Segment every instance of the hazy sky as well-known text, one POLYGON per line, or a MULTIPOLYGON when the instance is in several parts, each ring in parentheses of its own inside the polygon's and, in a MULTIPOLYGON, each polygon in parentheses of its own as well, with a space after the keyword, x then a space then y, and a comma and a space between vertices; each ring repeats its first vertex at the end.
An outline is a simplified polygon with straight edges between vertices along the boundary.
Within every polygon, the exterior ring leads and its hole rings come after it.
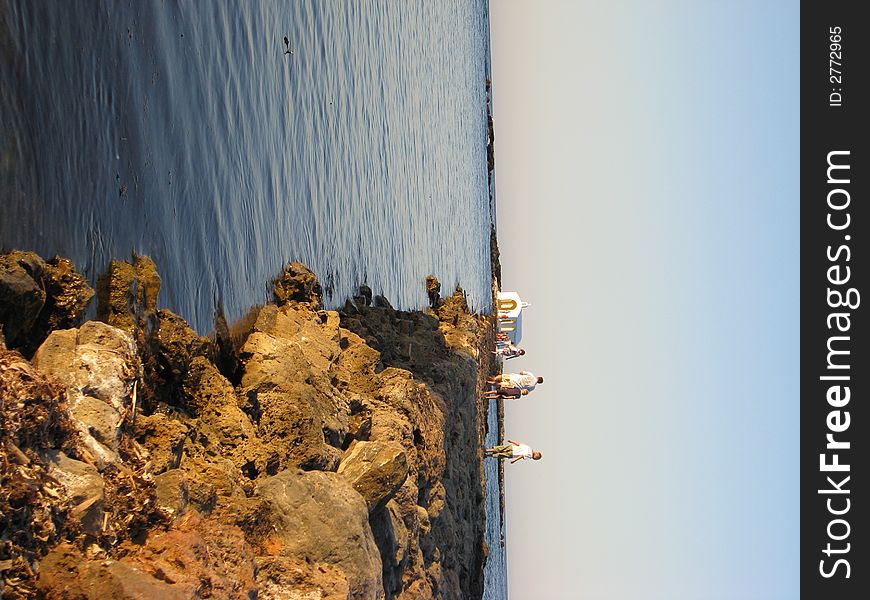
POLYGON ((506 363, 510 370, 528 369, 547 379, 530 397, 507 404, 506 433, 544 452, 542 462, 523 461, 506 467, 508 571, 511 600, 560 599, 770 599, 798 597, 799 285, 799 2, 627 1, 603 2, 491 0, 498 223, 504 289, 518 291, 534 305, 524 315, 524 357, 506 363))

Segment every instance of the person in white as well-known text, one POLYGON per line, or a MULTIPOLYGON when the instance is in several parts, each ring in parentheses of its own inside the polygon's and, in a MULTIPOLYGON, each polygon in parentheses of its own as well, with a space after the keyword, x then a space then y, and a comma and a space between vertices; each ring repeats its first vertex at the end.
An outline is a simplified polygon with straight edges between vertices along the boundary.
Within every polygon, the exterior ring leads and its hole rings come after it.
POLYGON ((519 347, 512 344, 508 344, 507 346, 502 346, 493 351, 494 354, 502 356, 505 360, 509 360, 516 357, 525 355, 525 350, 519 347))
POLYGON ((542 384, 545 378, 536 376, 535 374, 527 371, 522 371, 518 373, 508 373, 496 376, 488 379, 488 383, 492 385, 497 385, 501 387, 507 387, 518 388, 530 392, 534 390, 537 384, 542 384))
POLYGON ((542 456, 541 452, 533 450, 530 446, 513 440, 508 439, 509 444, 505 445, 499 445, 485 449, 485 456, 498 458, 502 459, 511 458, 510 462, 514 463, 520 460, 529 459, 536 460, 540 460, 542 456))

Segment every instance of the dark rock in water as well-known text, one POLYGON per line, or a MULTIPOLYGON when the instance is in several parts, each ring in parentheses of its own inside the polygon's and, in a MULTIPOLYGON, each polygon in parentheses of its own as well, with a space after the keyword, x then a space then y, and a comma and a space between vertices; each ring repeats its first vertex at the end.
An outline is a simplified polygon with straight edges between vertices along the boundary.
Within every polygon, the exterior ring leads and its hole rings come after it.
POLYGON ((383 507, 393 496, 403 484, 408 474, 408 463, 406 454, 402 446, 396 443, 356 441, 345 451, 338 468, 338 473, 344 476, 365 500, 371 512, 383 507))
POLYGON ((358 298, 362 299, 362 304, 365 306, 370 306, 372 303, 373 294, 371 289, 368 285, 362 284, 364 285, 360 285, 358 298))
POLYGON ((12 252, 0 257, 0 328, 5 329, 7 339, 10 346, 18 348, 29 357, 52 330, 79 326, 94 292, 68 259, 56 257, 46 262, 33 252, 12 252))
POLYGON ((437 278, 433 275, 428 275, 425 280, 425 287, 430 305, 433 309, 436 307, 440 298, 441 285, 437 278))
POLYGON ((291 302, 306 303, 319 308, 323 295, 321 286, 313 272, 301 263, 293 261, 287 265, 281 275, 273 281, 273 293, 276 303, 280 306, 291 302))
POLYGON ((491 271, 497 288, 501 290, 501 276, 500 253, 497 239, 497 235, 494 224, 491 226, 490 243, 491 271))
POLYGON ((322 472, 284 471, 259 483, 256 490, 257 505, 253 507, 258 527, 265 535, 264 544, 276 548, 275 555, 300 559, 310 563, 329 563, 346 579, 349 590, 347 598, 360 599, 383 598, 380 552, 375 543, 368 520, 368 509, 362 498, 342 476, 334 473, 322 472))
POLYGON ((393 309, 391 304, 385 296, 379 295, 375 295, 373 303, 375 307, 382 308, 393 309))
POLYGON ((46 264, 39 256, 31 252, 20 252, 16 251, 0 256, 0 323, 3 327, 4 335, 9 346, 14 348, 24 344, 45 302, 46 295, 41 283, 46 264))
POLYGON ((148 316, 156 312, 156 304, 161 282, 154 263, 148 256, 135 256, 132 264, 124 261, 112 260, 105 273, 98 278, 97 287, 98 304, 97 311, 97 319, 133 334, 137 326, 143 326, 148 316))

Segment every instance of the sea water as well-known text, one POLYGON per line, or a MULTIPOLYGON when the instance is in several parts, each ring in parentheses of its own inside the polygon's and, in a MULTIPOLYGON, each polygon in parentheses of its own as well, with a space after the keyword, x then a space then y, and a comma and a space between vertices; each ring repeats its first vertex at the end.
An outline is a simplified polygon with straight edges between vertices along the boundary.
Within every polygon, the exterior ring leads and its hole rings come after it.
POLYGON ((289 259, 307 262, 327 288, 327 304, 338 307, 364 282, 402 309, 425 305, 424 276, 438 275, 446 291, 461 284, 474 307, 487 310, 490 296, 489 251, 490 217, 486 160, 486 82, 488 50, 487 2, 188 2, 150 1, 72 3, 19 0, 0 3, 2 190, 4 195, 0 245, 68 255, 92 279, 112 257, 128 258, 132 251, 152 255, 164 280, 160 301, 203 331, 210 329, 216 301, 233 317, 266 296, 268 282, 289 259))
MULTIPOLYGON (((420 308, 427 302, 422 282, 428 273, 438 276, 445 292, 460 284, 474 309, 490 310, 489 236, 493 211, 488 194, 486 88, 489 67, 488 3, 484 1, 300 2, 183 2, 162 1, 64 2, 33 0, 0 0, 0 246, 68 256, 92 283, 111 258, 128 258, 134 252, 152 256, 163 279, 159 303, 184 316, 200 333, 210 331, 218 304, 231 320, 268 297, 268 283, 290 259, 307 263, 324 284, 327 306, 338 307, 364 283, 402 309, 420 308)), ((498 527, 488 526, 487 598, 503 598, 505 560, 498 527)), ((489 477, 488 503, 498 502, 497 481, 489 477)))

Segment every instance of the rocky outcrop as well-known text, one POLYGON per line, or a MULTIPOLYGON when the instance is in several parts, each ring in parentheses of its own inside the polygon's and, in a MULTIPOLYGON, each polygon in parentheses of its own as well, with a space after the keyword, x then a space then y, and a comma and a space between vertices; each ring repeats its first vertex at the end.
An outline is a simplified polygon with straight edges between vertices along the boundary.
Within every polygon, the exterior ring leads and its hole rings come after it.
POLYGON ((482 594, 483 538, 483 494, 479 448, 487 403, 479 403, 480 370, 492 355, 480 350, 492 323, 470 313, 461 292, 437 301, 429 312, 396 312, 387 301, 362 294, 345 312, 320 310, 321 292, 312 273, 297 263, 289 265, 275 282, 275 304, 254 308, 241 324, 226 325, 218 344, 195 333, 181 317, 155 307, 159 279, 150 261, 140 257, 133 264, 114 261, 100 285, 101 321, 52 331, 30 363, 11 351, 0 354, 0 387, 5 417, 22 426, 14 435, 4 429, 4 482, 0 503, 6 529, 29 527, 27 535, 0 547, 0 562, 14 555, 19 597, 133 597, 387 598, 474 598, 482 594), (21 393, 40 400, 20 406, 5 400, 21 393), (18 506, 25 501, 33 503, 25 527, 18 506))
POLYGON ((341 446, 347 429, 349 408, 347 399, 333 384, 331 372, 340 352, 339 318, 337 312, 317 311, 286 305, 281 307, 265 306, 260 310, 250 335, 241 349, 243 372, 239 392, 244 401, 243 407, 255 423, 259 438, 276 453, 276 469, 281 470, 294 466, 309 470, 336 470, 341 453, 341 446))
POLYGON ((342 318, 344 350, 339 360, 339 381, 346 394, 360 404, 357 414, 365 418, 369 440, 398 443, 406 450, 410 475, 385 507, 372 512, 372 530, 381 552, 386 596, 400 598, 459 597, 479 597, 482 593, 483 535, 481 514, 483 498, 479 455, 476 450, 486 434, 478 419, 486 408, 477 404, 480 371, 488 368, 489 356, 479 350, 492 325, 470 313, 461 290, 448 298, 439 300, 434 311, 409 313, 387 309, 361 309, 342 318))
POLYGON ((34 335, 36 339, 43 340, 52 330, 76 327, 81 324, 88 306, 95 293, 83 276, 78 273, 70 260, 60 257, 55 257, 46 263, 46 268, 43 272, 42 283, 45 289, 46 301, 37 318, 34 335))
POLYGON ((491 268, 495 290, 501 289, 501 274, 500 253, 495 226, 491 224, 490 241, 490 246, 491 268))
POLYGON ((176 417, 166 412, 155 412, 150 415, 137 415, 133 432, 137 441, 141 444, 148 454, 150 471, 155 474, 179 467, 185 443, 191 430, 190 426, 182 419, 176 417))
POLYGON ((182 600, 194 597, 195 587, 188 585, 180 585, 161 580, 127 563, 114 560, 87 560, 72 544, 62 544, 50 552, 41 562, 37 584, 38 595, 47 600, 64 600, 70 598, 118 600, 140 598, 161 598, 182 600))
POLYGON ((186 478, 184 472, 179 469, 172 469, 159 474, 154 477, 156 502, 158 507, 172 517, 178 516, 184 513, 189 503, 189 491, 186 478))
POLYGON ((328 563, 313 563, 299 558, 287 556, 260 556, 257 561, 258 600, 346 600, 352 597, 347 579, 342 570, 328 563))

